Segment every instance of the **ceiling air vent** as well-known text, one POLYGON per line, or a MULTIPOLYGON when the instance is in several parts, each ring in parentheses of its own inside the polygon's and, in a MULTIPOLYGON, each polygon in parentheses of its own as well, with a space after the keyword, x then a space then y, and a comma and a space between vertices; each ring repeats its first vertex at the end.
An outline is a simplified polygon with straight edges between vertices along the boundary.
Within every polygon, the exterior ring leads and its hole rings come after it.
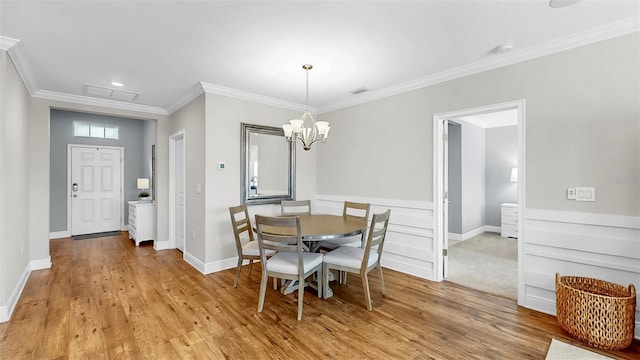
POLYGON ((370 90, 364 87, 360 87, 360 88, 355 89, 349 92, 352 93, 350 94, 356 95, 367 91, 370 90))
POLYGON ((113 89, 101 86, 94 85, 88 84, 83 84, 83 90, 86 94, 103 97, 111 98, 115 100, 133 101, 139 94, 133 92, 113 89))

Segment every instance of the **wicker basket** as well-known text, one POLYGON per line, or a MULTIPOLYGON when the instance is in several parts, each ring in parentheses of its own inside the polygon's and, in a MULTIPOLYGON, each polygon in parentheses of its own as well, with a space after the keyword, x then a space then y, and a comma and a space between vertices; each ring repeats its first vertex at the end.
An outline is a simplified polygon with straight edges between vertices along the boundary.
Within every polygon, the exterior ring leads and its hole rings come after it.
POLYGON ((620 350, 630 345, 634 335, 636 299, 636 291, 634 285, 630 284, 628 288, 615 284, 592 278, 568 276, 561 276, 556 272, 556 303, 557 319, 562 328, 577 339, 595 347, 612 350, 620 350))

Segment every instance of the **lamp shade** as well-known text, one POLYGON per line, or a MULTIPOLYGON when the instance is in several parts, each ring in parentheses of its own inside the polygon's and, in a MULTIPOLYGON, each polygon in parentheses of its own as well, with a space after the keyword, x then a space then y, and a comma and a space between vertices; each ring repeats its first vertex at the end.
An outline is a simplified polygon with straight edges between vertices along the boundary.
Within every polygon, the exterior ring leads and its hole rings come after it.
POLYGON ((513 182, 518 182, 518 168, 512 168, 510 177, 510 181, 513 182))
POLYGON ((141 190, 148 189, 149 187, 149 179, 145 178, 138 178, 137 181, 137 189, 141 190))

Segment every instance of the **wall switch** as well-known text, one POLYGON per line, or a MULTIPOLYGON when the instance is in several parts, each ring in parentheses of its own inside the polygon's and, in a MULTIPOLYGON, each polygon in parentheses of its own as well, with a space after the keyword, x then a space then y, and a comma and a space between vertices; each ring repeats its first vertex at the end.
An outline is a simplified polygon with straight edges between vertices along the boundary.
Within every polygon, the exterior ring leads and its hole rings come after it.
POLYGON ((576 201, 589 201, 591 202, 595 201, 595 188, 593 187, 576 187, 576 201))
POLYGON ((576 189, 574 188, 568 188, 567 191, 567 199, 571 200, 575 200, 576 198, 576 189))

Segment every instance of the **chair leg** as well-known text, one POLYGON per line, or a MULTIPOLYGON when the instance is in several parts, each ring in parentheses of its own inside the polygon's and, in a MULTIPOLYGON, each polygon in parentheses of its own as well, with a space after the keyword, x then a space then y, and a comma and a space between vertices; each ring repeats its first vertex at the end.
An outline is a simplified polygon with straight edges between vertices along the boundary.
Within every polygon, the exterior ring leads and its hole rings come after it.
POLYGON ((276 290, 278 289, 278 278, 274 277, 273 278, 273 289, 276 290))
POLYGON ((386 295, 382 271, 380 264, 378 264, 377 267, 378 271, 378 275, 380 284, 381 291, 383 296, 386 295))
POLYGON ((265 270, 262 275, 259 297, 258 312, 262 312, 263 310, 264 302, 266 293, 266 289, 268 280, 268 274, 265 270))
POLYGON ((347 274, 349 274, 345 271, 340 271, 340 275, 341 281, 340 280, 341 285, 346 285, 347 283, 347 274))
POLYGON ((298 287, 298 311, 297 320, 301 320, 302 318, 303 307, 304 291, 304 283, 305 279, 303 278, 299 278, 298 287))
POLYGON ((242 256, 239 256, 236 272, 234 282, 234 287, 237 287, 238 282, 241 271, 243 259, 242 256))
POLYGON ((324 274, 323 268, 324 264, 320 266, 317 272, 317 294, 318 298, 323 298, 324 294, 322 290, 323 288, 324 274))
POLYGON ((369 286, 367 273, 366 272, 361 274, 364 292, 364 293, 368 311, 372 311, 372 308, 371 299, 369 286))
POLYGON ((252 271, 253 263, 253 259, 249 259, 249 271, 248 275, 250 276, 252 271))
POLYGON ((322 269, 322 276, 323 294, 323 298, 326 299, 328 295, 328 291, 327 290, 329 286, 329 273, 330 271, 327 264, 323 262, 322 269))

